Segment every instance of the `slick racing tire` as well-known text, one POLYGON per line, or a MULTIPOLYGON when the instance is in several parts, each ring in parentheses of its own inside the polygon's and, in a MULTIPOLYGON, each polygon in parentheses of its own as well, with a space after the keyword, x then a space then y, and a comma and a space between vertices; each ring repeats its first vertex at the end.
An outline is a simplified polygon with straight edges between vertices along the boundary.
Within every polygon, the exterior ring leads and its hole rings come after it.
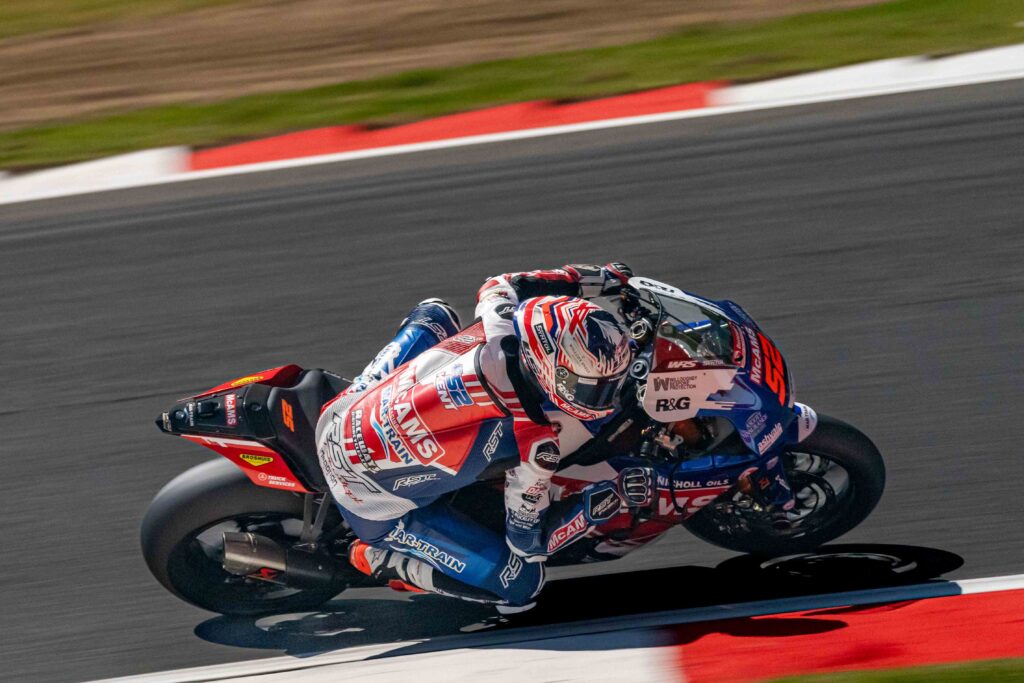
POLYGON ((257 487, 231 462, 222 459, 205 462, 183 473, 166 485, 155 497, 143 518, 140 535, 143 554, 151 573, 171 593, 200 608, 228 615, 251 615, 314 609, 347 587, 342 580, 312 589, 298 589, 230 574, 223 569, 222 531, 249 531, 273 537, 280 543, 295 542, 303 520, 303 496, 295 493, 257 487))
POLYGON ((885 483, 885 468, 881 454, 868 437, 849 424, 821 414, 815 431, 801 443, 790 446, 782 455, 798 506, 789 514, 789 528, 775 528, 768 512, 735 487, 682 523, 691 533, 708 542, 730 550, 762 556, 775 556, 810 551, 850 531, 867 517, 881 498, 885 483))

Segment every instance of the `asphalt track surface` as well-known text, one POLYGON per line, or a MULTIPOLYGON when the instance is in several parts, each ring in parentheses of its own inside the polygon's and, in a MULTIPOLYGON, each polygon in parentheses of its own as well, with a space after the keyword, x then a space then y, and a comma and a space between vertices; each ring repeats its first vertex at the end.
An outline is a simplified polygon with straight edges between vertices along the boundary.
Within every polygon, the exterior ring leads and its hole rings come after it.
MULTIPOLYGON (((149 575, 138 552, 137 527, 147 503, 165 481, 208 456, 193 445, 159 434, 151 421, 172 399, 253 371, 289 362, 353 372, 387 339, 408 308, 426 295, 447 297, 468 315, 475 286, 494 272, 581 262, 624 259, 639 272, 703 294, 739 300, 777 340, 795 373, 798 399, 858 425, 875 440, 889 461, 888 492, 872 517, 842 542, 921 545, 963 558, 942 570, 949 579, 1024 572, 1021 388, 1024 383, 1024 80, 522 141, 0 207, 0 451, 3 457, 0 574, 0 664, 5 680, 78 680, 455 632, 481 615, 429 596, 406 603, 376 590, 341 599, 321 621, 275 639, 272 623, 219 620, 166 594, 149 575)), ((548 620, 657 607, 758 592, 749 583, 730 592, 714 568, 731 555, 676 532, 662 542, 604 570, 628 572, 685 565, 680 571, 552 583, 548 620)))

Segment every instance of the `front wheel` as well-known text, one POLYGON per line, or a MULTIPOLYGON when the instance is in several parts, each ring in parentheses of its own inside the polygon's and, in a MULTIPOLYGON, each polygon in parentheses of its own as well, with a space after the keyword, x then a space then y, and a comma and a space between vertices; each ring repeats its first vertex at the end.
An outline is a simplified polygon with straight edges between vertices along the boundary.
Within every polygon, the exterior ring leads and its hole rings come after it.
MULTIPOLYGON (((346 588, 342 580, 312 589, 299 589, 228 573, 223 568, 223 532, 253 532, 270 538, 286 547, 298 541, 303 523, 303 497, 298 494, 257 487, 251 483, 244 473, 227 460, 213 460, 194 467, 174 479, 157 494, 144 516, 141 529, 141 541, 144 558, 155 578, 174 595, 198 607, 223 614, 245 615, 313 609, 346 588)), ((340 516, 333 509, 325 527, 329 529, 340 523, 340 516)))
POLYGON ((871 440, 854 427, 835 418, 820 414, 817 428, 807 439, 788 448, 782 455, 789 481, 796 499, 796 507, 789 515, 791 527, 783 531, 774 527, 768 511, 749 496, 734 488, 684 522, 686 528, 702 540, 735 551, 759 555, 781 555, 809 551, 831 541, 854 528, 868 516, 881 497, 885 482, 885 467, 880 453, 871 440))

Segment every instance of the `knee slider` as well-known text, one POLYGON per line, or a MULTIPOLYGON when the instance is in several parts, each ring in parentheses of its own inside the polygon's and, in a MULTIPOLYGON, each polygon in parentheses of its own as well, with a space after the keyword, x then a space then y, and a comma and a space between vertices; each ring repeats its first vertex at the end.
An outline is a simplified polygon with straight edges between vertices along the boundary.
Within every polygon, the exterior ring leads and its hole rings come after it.
POLYGON ((510 604, 518 606, 527 604, 540 593, 546 580, 544 564, 539 562, 529 563, 511 553, 508 560, 498 575, 499 595, 510 604))

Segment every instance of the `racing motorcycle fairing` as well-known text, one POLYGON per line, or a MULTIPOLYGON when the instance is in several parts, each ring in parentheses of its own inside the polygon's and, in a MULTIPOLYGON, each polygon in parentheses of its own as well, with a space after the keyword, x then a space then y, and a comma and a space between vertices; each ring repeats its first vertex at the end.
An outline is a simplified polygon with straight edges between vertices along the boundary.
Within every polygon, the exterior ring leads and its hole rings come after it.
POLYGON ((305 370, 296 365, 288 365, 249 375, 220 385, 195 396, 180 399, 155 421, 163 432, 181 436, 220 454, 241 468, 255 485, 299 492, 327 491, 327 485, 316 459, 314 428, 322 405, 342 391, 347 384, 340 376, 319 369, 305 370))
POLYGON ((659 422, 672 422, 699 417, 723 417, 731 423, 747 448, 756 455, 763 456, 787 443, 795 436, 791 427, 797 418, 789 369, 775 344, 740 306, 729 300, 709 300, 648 278, 633 277, 628 283, 639 291, 648 292, 659 312, 653 349, 641 357, 649 369, 645 378, 642 401, 645 412, 659 422))

